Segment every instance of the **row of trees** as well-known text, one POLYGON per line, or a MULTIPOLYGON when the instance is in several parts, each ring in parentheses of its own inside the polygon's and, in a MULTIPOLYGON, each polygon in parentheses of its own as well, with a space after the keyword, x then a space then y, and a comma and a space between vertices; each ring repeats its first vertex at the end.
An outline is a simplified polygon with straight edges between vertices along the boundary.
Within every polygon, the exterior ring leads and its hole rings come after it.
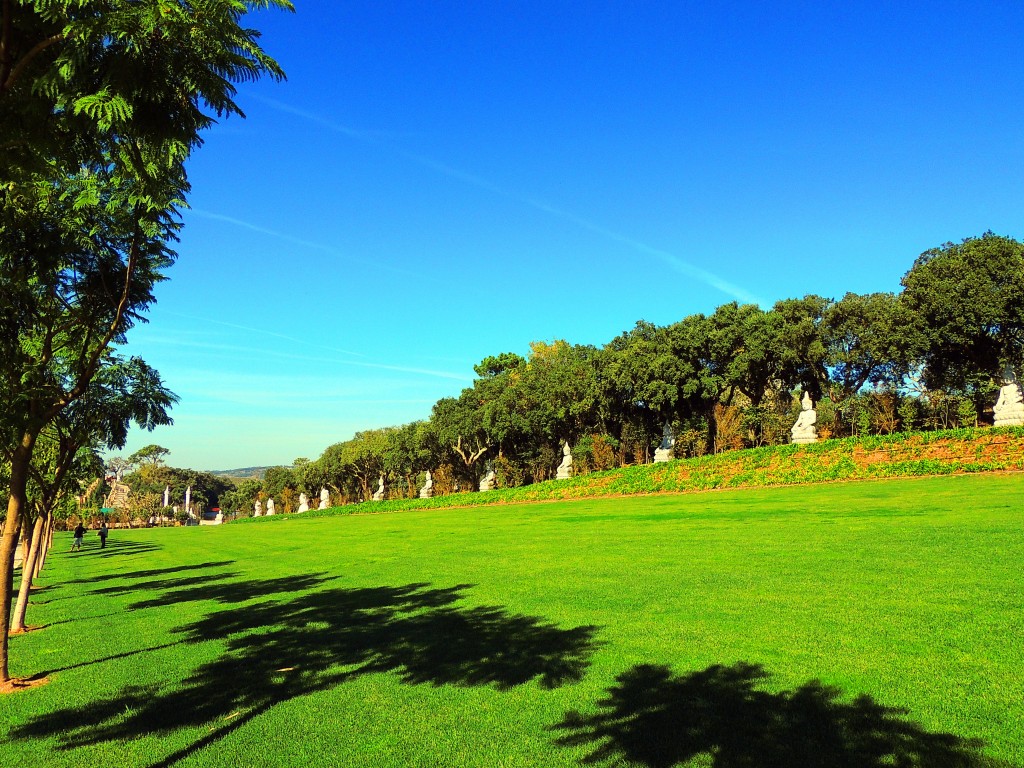
POLYGON ((404 426, 364 431, 330 447, 315 461, 297 460, 293 468, 273 468, 262 484, 251 483, 226 502, 239 512, 250 510, 256 494, 275 496, 280 510, 293 509, 299 492, 315 497, 321 487, 330 488, 335 502, 368 500, 383 474, 391 496, 413 496, 430 469, 436 493, 475 489, 486 462, 493 463, 500 485, 513 486, 551 478, 565 441, 572 445, 576 472, 650 460, 667 421, 677 434, 676 456, 786 442, 798 408, 795 394, 807 390, 818 403, 818 430, 823 437, 984 424, 1007 366, 1020 366, 1024 349, 1024 244, 990 232, 923 252, 904 277, 901 293, 848 294, 836 301, 813 295, 779 301, 769 309, 732 302, 718 307, 711 315, 695 314, 665 327, 643 322, 601 347, 535 341, 527 358, 511 352, 489 357, 476 366, 476 380, 458 395, 437 401, 429 419, 404 426))
MULTIPOLYGON (((75 464, 94 461, 97 447, 122 447, 128 423, 150 427, 169 422, 167 411, 174 399, 145 361, 118 351, 154 300, 153 290, 176 257, 172 247, 180 228, 179 212, 190 189, 184 164, 216 117, 240 113, 233 84, 265 75, 282 77, 280 68, 258 45, 259 33, 240 24, 250 10, 272 6, 291 9, 285 0, 7 0, 0 5, 0 445, 7 504, 0 539, 0 692, 14 688, 7 664, 15 553, 20 538, 31 538, 30 552, 42 550, 55 502, 75 476, 75 464)), ((27 562, 22 570, 22 592, 29 588, 36 565, 27 562)))

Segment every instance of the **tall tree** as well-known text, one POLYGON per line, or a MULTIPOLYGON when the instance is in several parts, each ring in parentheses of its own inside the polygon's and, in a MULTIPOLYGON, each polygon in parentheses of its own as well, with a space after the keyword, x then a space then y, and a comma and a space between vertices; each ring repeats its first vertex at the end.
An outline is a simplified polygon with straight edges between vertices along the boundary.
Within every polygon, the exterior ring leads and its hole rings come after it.
POLYGON ((772 311, 782 320, 780 349, 783 359, 781 378, 784 384, 790 388, 799 387, 816 399, 821 397, 828 379, 826 364, 827 351, 821 326, 825 312, 831 304, 831 300, 812 294, 800 298, 780 300, 774 306, 772 311))
POLYGON ((12 688, 8 665, 8 629, 13 582, 13 560, 33 451, 40 431, 85 394, 112 344, 120 343, 153 301, 153 288, 176 256, 170 246, 180 227, 178 212, 189 189, 184 163, 215 116, 242 114, 234 99, 236 82, 264 76, 282 77, 280 67, 257 45, 259 33, 240 24, 249 10, 271 6, 292 8, 288 0, 5 0, 0 6, 0 254, 0 426, 11 457, 7 513, 0 544, 0 691, 12 688))
MULTIPOLYGON (((108 354, 84 395, 59 414, 40 436, 42 443, 34 453, 29 475, 34 486, 36 522, 29 537, 31 544, 30 556, 23 562, 21 586, 12 622, 12 632, 23 631, 28 594, 31 584, 42 531, 51 523, 53 511, 63 496, 78 486, 80 481, 94 472, 96 449, 121 449, 127 438, 129 425, 134 423, 148 430, 172 423, 168 411, 177 398, 165 388, 157 372, 137 356, 127 359, 108 354)), ((26 524, 23 529, 26 534, 30 529, 26 524)))
POLYGON ((486 432, 483 411, 486 401, 481 396, 481 389, 475 386, 463 390, 458 398, 443 398, 435 403, 432 410, 431 421, 436 438, 461 461, 460 474, 466 479, 472 482, 478 480, 478 468, 480 460, 494 447, 491 436, 486 432))
POLYGON ((898 296, 891 293, 857 294, 847 293, 842 299, 829 305, 823 314, 822 331, 823 339, 827 352, 825 362, 832 381, 839 386, 846 397, 852 396, 868 384, 898 387, 915 359, 921 352, 922 342, 915 318, 898 296))
POLYGON ((929 387, 970 392, 1000 378, 1005 366, 1012 365, 1019 369, 1024 363, 1024 243, 986 231, 981 237, 968 238, 959 243, 948 243, 922 253, 903 279, 903 299, 910 311, 917 315, 926 334, 925 379, 929 387))
POLYGON ((638 321, 635 327, 615 338, 605 346, 595 360, 602 397, 602 404, 610 430, 621 440, 624 428, 641 432, 651 438, 661 433, 661 425, 676 418, 678 414, 679 383, 677 374, 678 360, 673 353, 668 330, 645 321, 638 321))
POLYGON ((138 450, 131 455, 128 460, 132 465, 145 465, 160 466, 164 464, 166 457, 170 454, 170 450, 155 444, 151 444, 138 450))

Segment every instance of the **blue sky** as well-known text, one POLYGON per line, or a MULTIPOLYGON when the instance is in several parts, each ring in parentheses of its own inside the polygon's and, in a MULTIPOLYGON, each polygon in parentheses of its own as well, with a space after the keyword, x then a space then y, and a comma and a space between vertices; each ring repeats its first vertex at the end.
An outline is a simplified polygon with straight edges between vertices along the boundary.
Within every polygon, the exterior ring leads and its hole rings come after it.
POLYGON ((124 455, 152 441, 171 449, 170 464, 206 470, 290 463, 363 430, 426 418, 434 401, 468 386, 478 360, 506 350, 526 354, 533 339, 601 345, 642 319, 663 325, 733 300, 769 304, 786 297, 898 290, 900 279, 922 250, 986 231, 1024 238, 1024 65, 1019 46, 1024 10, 1020 3, 776 3, 344 2, 297 0, 297 14, 259 13, 250 18, 289 80, 242 85, 238 97, 248 119, 228 119, 209 132, 189 167, 193 186, 177 263, 159 288, 149 324, 131 331, 126 351, 146 358, 180 397, 172 427, 132 434, 124 455))

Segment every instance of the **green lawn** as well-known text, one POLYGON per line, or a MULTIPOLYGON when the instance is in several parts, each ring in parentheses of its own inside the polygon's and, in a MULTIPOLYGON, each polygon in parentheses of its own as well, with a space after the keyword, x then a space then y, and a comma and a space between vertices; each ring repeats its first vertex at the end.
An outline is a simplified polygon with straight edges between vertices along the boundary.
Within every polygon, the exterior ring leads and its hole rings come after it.
POLYGON ((1024 476, 976 475, 741 491, 283 520, 269 524, 113 532, 106 551, 91 534, 82 553, 68 554, 69 534, 60 534, 28 619, 47 628, 11 640, 12 673, 49 675, 47 685, 0 699, 0 765, 79 766, 567 766, 584 764, 647 766, 1024 766, 1024 476))

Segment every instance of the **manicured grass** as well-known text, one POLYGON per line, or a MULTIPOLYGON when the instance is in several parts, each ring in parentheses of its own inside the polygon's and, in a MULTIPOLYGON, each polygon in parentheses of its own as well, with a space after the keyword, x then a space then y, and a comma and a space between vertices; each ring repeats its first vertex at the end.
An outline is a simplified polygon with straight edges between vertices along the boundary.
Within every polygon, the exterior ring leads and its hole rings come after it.
POLYGON ((0 765, 139 766, 571 766, 586 760, 661 768, 673 765, 876 766, 893 750, 923 766, 1024 766, 1024 523, 1020 474, 963 476, 385 514, 281 519, 276 524, 114 532, 105 551, 91 535, 82 554, 64 553, 70 539, 60 536, 28 618, 48 628, 11 639, 14 674, 49 674, 49 684, 0 699, 0 765))

